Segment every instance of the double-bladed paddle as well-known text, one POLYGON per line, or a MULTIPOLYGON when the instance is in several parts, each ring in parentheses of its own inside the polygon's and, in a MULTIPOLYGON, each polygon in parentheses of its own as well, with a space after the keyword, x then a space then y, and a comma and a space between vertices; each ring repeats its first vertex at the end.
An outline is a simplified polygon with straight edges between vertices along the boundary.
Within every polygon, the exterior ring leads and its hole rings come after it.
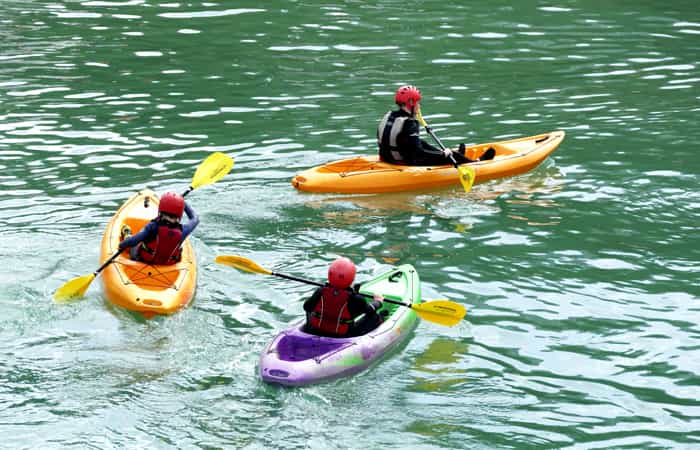
MULTIPOLYGON (((472 167, 464 165, 458 165, 453 155, 449 153, 449 158, 452 162, 454 167, 458 170, 460 178, 460 182, 464 188, 465 192, 469 192, 473 184, 475 177, 475 172, 472 167)), ((416 114, 416 118, 421 125, 425 128, 428 133, 435 141, 444 152, 448 152, 446 148, 435 134, 432 129, 427 123, 422 116, 420 109, 417 109, 416 114)))
MULTIPOLYGON (((383 301, 394 304, 410 308, 415 311, 418 316, 425 320, 442 325, 449 326, 453 326, 462 320, 466 313, 466 309, 458 303, 447 300, 433 300, 421 303, 413 304, 406 303, 385 298, 383 301)), ((301 278, 272 271, 262 267, 250 259, 236 255, 218 255, 215 260, 217 263, 248 272, 275 276, 316 286, 323 287, 324 284, 301 278)), ((364 293, 358 293, 368 298, 372 298, 372 296, 364 293)))
MULTIPOLYGON (((195 189, 202 186, 214 183, 222 178, 230 171, 233 166, 234 162, 232 158, 225 154, 220 152, 215 152, 208 156, 198 167, 193 177, 192 182, 187 190, 183 193, 183 197, 195 189)), ((56 290, 54 294, 54 301, 58 303, 65 303, 78 300, 83 297, 92 282, 101 271, 115 260, 122 251, 117 251, 94 272, 91 274, 77 277, 69 281, 56 290)))

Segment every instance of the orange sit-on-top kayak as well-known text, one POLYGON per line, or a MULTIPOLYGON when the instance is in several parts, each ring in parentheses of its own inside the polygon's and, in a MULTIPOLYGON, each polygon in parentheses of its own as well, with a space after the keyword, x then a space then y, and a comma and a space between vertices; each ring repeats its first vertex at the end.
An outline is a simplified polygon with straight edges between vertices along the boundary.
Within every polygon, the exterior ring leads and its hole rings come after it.
MULTIPOLYGON (((187 305, 192 299, 196 288, 197 266, 193 247, 188 237, 183 244, 181 261, 173 265, 154 265, 130 260, 128 248, 105 268, 101 278, 106 298, 112 303, 130 310, 139 312, 149 319, 158 314, 172 314, 187 305)), ((128 224, 135 235, 149 222, 157 216, 159 198, 153 191, 143 190, 126 201, 116 213, 107 225, 101 244, 101 262, 107 261, 118 249, 122 224, 128 224)))
MULTIPOLYGON (((301 191, 316 192, 351 193, 382 193, 435 188, 460 184, 459 174, 453 165, 437 166, 409 166, 392 164, 379 161, 378 156, 363 156, 333 162, 309 169, 295 176, 292 180, 292 185, 301 191)), ((564 131, 555 131, 549 133, 503 141, 474 145, 466 148, 466 157, 476 160, 489 148, 495 149, 495 158, 467 164, 475 170, 475 184, 494 179, 518 175, 531 170, 537 166, 559 146, 565 135, 564 131)))

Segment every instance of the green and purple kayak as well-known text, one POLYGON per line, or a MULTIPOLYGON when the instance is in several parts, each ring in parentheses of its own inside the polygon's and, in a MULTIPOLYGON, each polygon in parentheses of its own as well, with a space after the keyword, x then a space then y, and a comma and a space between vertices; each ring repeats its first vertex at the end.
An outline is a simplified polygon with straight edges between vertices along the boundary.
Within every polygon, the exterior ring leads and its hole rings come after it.
MULTIPOLYGON (((328 381, 352 375, 364 370, 407 339, 417 324, 419 318, 412 309, 384 301, 382 308, 388 310, 388 315, 381 325, 367 334, 358 337, 338 338, 316 336, 303 331, 304 320, 281 332, 267 345, 261 355, 259 363, 259 373, 264 382, 292 386, 299 386, 328 381)), ((361 285, 360 292, 371 296, 375 293, 381 293, 385 298, 411 304, 421 303, 420 279, 412 265, 402 265, 375 277, 361 285)))

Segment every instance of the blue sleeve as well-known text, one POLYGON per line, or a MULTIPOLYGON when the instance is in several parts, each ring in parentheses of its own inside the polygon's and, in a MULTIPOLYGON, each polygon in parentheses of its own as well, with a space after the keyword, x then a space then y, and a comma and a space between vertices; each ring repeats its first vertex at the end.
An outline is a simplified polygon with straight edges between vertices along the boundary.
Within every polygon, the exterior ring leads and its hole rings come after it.
POLYGON ((138 245, 141 242, 147 239, 151 235, 153 234, 157 226, 155 222, 151 221, 138 233, 122 241, 119 245, 119 249, 121 250, 138 245))
POLYGON ((182 226, 182 242, 192 233, 199 223, 199 218, 195 211, 191 208, 187 202, 185 202, 185 213, 188 218, 188 222, 182 226))

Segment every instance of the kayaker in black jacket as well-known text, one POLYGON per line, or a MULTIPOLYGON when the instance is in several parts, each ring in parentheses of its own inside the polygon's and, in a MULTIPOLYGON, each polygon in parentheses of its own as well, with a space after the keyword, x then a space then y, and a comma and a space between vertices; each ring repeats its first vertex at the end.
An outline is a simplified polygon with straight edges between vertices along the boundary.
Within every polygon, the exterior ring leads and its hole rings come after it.
POLYGON ((399 88, 395 95, 395 101, 400 109, 387 112, 378 125, 377 137, 380 160, 387 162, 397 164, 417 166, 452 165, 451 154, 459 165, 460 164, 474 161, 464 156, 465 145, 461 143, 459 152, 447 149, 444 151, 431 145, 420 138, 420 125, 416 118, 417 113, 420 109, 419 103, 421 99, 420 91, 414 86, 406 85, 399 88))
POLYGON ((452 153, 457 163, 470 162, 462 155, 449 150, 443 151, 420 139, 420 125, 416 119, 416 114, 419 110, 421 97, 420 91, 414 86, 407 85, 399 87, 395 95, 395 101, 399 108, 395 111, 390 111, 385 114, 378 126, 377 137, 380 160, 397 164, 421 166, 430 165, 440 165, 451 164, 448 153, 452 153))
POLYGON ((382 322, 383 318, 378 312, 382 305, 383 298, 382 294, 375 294, 372 302, 368 303, 363 296, 351 287, 356 271, 355 265, 347 258, 342 257, 335 260, 330 266, 328 272, 328 283, 323 287, 319 287, 303 305, 307 316, 304 331, 317 335, 331 337, 346 337, 363 335, 377 327, 382 322))

